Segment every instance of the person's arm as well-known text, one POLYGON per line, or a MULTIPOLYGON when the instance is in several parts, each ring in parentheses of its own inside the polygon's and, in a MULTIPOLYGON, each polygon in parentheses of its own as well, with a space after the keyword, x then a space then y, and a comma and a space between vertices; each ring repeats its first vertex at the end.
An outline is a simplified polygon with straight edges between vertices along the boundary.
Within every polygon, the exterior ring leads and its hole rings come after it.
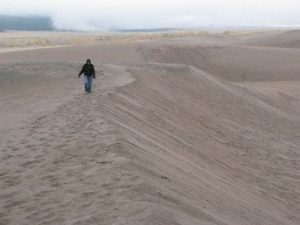
POLYGON ((78 78, 83 74, 84 70, 84 66, 83 66, 78 76, 78 78))
POLYGON ((92 68, 92 73, 94 80, 96 77, 96 75, 95 70, 93 65, 92 68))

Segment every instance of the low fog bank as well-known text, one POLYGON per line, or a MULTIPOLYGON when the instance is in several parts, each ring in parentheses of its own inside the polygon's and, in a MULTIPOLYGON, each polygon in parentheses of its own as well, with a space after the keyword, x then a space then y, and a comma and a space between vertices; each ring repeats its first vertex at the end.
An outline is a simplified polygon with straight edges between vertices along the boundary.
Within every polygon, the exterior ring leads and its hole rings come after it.
POLYGON ((54 17, 48 16, 28 15, 22 16, 0 15, 0 32, 12 30, 17 31, 63 31, 104 32, 134 32, 132 33, 141 32, 171 32, 176 31, 199 30, 203 30, 207 31, 212 30, 245 30, 268 29, 299 29, 300 25, 209 25, 205 25, 197 26, 192 23, 189 25, 181 25, 176 26, 171 24, 164 24, 161 27, 159 23, 155 25, 149 25, 143 26, 142 24, 138 25, 127 25, 123 26, 121 25, 115 26, 109 23, 105 22, 101 22, 101 19, 97 20, 85 20, 84 18, 72 22, 71 19, 59 19, 54 17))
MULTIPOLYGON (((83 0, 72 1, 70 0, 54 0, 46 3, 42 1, 32 0, 18 0, 10 1, 0 0, 0 15, 23 16, 34 15, 51 18, 51 23, 56 30, 97 31, 154 29, 167 28, 184 28, 186 29, 198 27, 222 27, 226 26, 237 27, 299 27, 300 23, 300 19, 299 12, 300 2, 295 0, 270 0, 260 1, 246 0, 242 2, 235 0, 213 0, 209 1, 187 0, 180 0, 176 1, 166 0, 162 2, 157 0, 147 1, 127 0, 117 1, 91 0, 87 2, 83 0)), ((0 19, 0 25, 4 24, 0 19)))

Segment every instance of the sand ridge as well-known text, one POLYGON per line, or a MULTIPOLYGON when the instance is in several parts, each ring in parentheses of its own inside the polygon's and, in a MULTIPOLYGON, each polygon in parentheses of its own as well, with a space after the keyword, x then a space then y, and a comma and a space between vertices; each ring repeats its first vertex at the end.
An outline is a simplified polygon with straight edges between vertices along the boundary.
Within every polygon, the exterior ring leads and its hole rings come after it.
POLYGON ((300 48, 300 44, 299 40, 300 36, 300 30, 298 30, 300 29, 294 30, 270 34, 266 34, 262 36, 258 37, 251 38, 243 43, 247 44, 254 46, 269 47, 283 48, 298 49, 300 48))

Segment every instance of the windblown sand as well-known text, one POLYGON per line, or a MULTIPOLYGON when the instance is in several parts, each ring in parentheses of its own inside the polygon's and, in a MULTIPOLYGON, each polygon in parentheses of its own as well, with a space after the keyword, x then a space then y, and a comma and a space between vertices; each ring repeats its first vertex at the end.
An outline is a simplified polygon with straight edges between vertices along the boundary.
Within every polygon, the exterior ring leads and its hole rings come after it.
POLYGON ((228 33, 171 39, 76 46, 1 53, 0 56, 0 225, 7 225, 207 225, 298 225, 300 220, 300 46, 300 31, 291 32, 241 35, 228 33), (77 75, 86 58, 90 58, 96 67, 97 78, 94 82, 94 93, 84 96, 82 80, 77 75), (296 45, 286 45, 288 39, 296 45))

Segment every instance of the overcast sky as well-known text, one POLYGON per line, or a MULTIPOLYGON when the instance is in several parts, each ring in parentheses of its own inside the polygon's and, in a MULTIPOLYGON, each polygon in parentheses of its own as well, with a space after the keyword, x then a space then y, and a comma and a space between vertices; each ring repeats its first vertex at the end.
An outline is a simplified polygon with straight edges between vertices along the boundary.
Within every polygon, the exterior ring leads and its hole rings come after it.
POLYGON ((98 30, 121 29, 143 29, 169 27, 169 28, 180 27, 219 26, 239 26, 243 25, 262 26, 296 26, 300 25, 300 0, 0 0, 0 14, 9 15, 44 15, 51 16, 57 29, 98 30))

